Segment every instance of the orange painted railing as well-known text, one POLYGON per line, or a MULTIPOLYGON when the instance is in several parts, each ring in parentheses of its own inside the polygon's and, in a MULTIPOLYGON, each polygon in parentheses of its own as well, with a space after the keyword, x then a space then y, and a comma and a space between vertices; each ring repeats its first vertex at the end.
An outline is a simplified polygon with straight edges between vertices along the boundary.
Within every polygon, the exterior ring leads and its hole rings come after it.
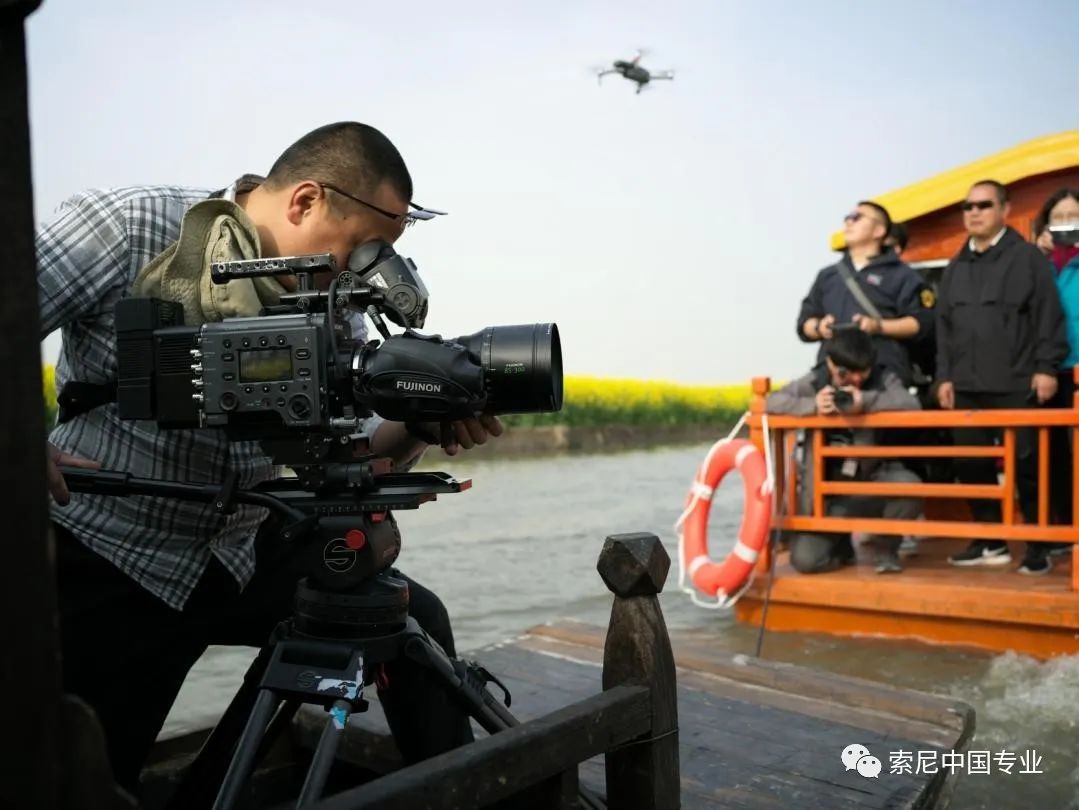
MULTIPOLYGON (((1049 523, 1049 429, 1054 427, 1079 428, 1079 391, 1071 409, 904 411, 858 416, 767 416, 767 425, 775 467, 776 497, 782 506, 773 522, 774 529, 810 532, 860 532, 880 534, 1021 541, 1066 542, 1074 544, 1073 563, 1079 563, 1079 524, 1079 429, 1072 431, 1073 467, 1073 524, 1055 525, 1049 523), (824 461, 833 457, 888 459, 917 458, 1000 458, 1003 462, 1003 480, 998 484, 973 485, 956 483, 884 483, 825 480, 824 461), (1001 501, 1002 520, 998 523, 951 520, 891 520, 880 518, 827 517, 824 497, 831 495, 850 495, 936 499, 989 499, 1001 501), (922 428, 983 427, 1003 429, 1001 446, 908 446, 888 445, 828 447, 824 443, 824 429, 851 428, 922 428), (1038 431, 1038 515, 1019 515, 1016 505, 1016 429, 1032 428, 1038 431), (797 431, 808 431, 812 442, 812 504, 808 515, 800 513, 796 494, 797 464, 791 463, 797 431)), ((765 441, 764 427, 765 401, 771 387, 769 378, 753 379, 749 423, 751 439, 763 450, 765 441)), ((1079 564, 1072 564, 1072 588, 1079 591, 1079 564)), ((766 568, 769 563, 766 553, 760 563, 766 568)))

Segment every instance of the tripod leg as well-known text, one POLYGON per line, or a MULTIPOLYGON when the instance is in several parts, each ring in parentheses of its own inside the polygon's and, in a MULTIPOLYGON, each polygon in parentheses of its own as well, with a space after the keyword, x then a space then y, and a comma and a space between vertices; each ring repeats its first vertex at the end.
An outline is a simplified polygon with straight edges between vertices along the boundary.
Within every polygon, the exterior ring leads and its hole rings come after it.
POLYGON ((330 710, 330 715, 315 751, 297 803, 297 810, 311 806, 321 798, 329 772, 333 764, 341 735, 347 723, 352 710, 350 703, 343 700, 336 700, 330 710))
POLYGON ((404 642, 404 652, 408 657, 429 668, 441 677, 452 694, 461 700, 467 708, 470 715, 490 734, 518 725, 516 718, 503 706, 481 685, 473 683, 468 677, 462 677, 445 653, 435 647, 421 631, 404 642))
POLYGON ((216 801, 213 806, 214 810, 231 810, 243 790, 244 784, 255 762, 260 740, 274 713, 280 699, 268 689, 263 689, 256 700, 254 708, 237 746, 236 753, 228 769, 216 801))
POLYGON ((167 810, 203 810, 211 806, 245 722, 249 718, 258 694, 259 684, 267 669, 272 653, 271 647, 267 646, 262 649, 250 666, 237 693, 192 762, 185 771, 179 786, 167 804, 167 810))

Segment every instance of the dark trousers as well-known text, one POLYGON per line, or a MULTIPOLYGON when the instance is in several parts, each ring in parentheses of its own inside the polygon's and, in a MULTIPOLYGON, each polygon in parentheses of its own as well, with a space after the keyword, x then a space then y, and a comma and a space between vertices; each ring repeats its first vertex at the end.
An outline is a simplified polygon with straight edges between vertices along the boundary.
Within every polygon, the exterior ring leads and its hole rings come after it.
MULTIPOLYGON (((109 756, 117 783, 134 791, 140 771, 190 668, 211 644, 263 647, 277 623, 291 615, 295 583, 306 573, 289 570, 288 559, 279 553, 271 537, 259 538, 256 575, 241 594, 237 581, 214 559, 182 611, 174 610, 78 541, 68 531, 54 523, 64 689, 85 699, 95 710, 105 730, 109 756)), ((429 671, 403 658, 385 665, 388 686, 378 692, 386 717, 406 763, 415 762, 473 740, 468 718, 429 671)), ((410 579, 410 614, 449 655, 456 655, 447 610, 434 593, 410 579)), ((243 674, 236 673, 237 689, 243 674)))
MULTIPOLYGON (((1073 458, 1072 429, 1064 427, 1050 429, 1050 518, 1053 523, 1071 525, 1073 518, 1073 458)), ((1056 395, 1047 403, 1049 408, 1073 408, 1075 386, 1072 369, 1068 369, 1058 373, 1058 389, 1056 395)))
MULTIPOLYGON (((1016 480, 1020 506, 1026 523, 1036 523, 1038 516, 1038 494, 1037 490, 1038 460, 1037 431, 1033 428, 1019 428, 1015 430, 1016 480)), ((955 410, 972 409, 1019 409, 1033 407, 1029 392, 999 393, 974 393, 955 391, 955 410)), ((963 484, 996 484, 998 472, 995 459, 975 458, 955 458, 954 465, 957 479, 963 484)), ((994 444, 1001 434, 1001 430, 996 428, 975 427, 952 429, 955 445, 986 446, 994 444)), ((972 498, 969 503, 974 521, 999 523, 1002 519, 1000 501, 972 498)))

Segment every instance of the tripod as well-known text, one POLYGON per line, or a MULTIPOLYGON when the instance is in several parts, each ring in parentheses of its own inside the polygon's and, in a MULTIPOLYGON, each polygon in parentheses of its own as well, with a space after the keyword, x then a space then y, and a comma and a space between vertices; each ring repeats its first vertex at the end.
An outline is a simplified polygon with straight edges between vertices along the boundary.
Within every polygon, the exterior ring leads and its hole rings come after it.
MULTIPOLYGON (((325 707, 329 715, 302 787, 296 807, 308 807, 322 797, 340 738, 351 714, 368 708, 362 692, 386 663, 405 659, 429 670, 449 697, 490 734, 519 724, 508 710, 510 695, 503 685, 481 665, 452 658, 409 615, 408 583, 390 570, 400 548, 400 536, 389 509, 414 508, 442 493, 458 492, 471 485, 442 473, 372 474, 368 463, 321 466, 339 480, 361 482, 337 491, 313 491, 298 482, 280 479, 251 490, 237 489, 232 477, 219 486, 139 479, 125 473, 65 468, 61 471, 70 490, 107 495, 151 494, 207 501, 223 513, 239 502, 268 507, 284 518, 280 536, 306 558, 300 568, 312 573, 296 585, 293 616, 279 623, 245 675, 244 682, 183 777, 168 805, 169 810, 232 810, 242 798, 246 782, 256 764, 304 703, 325 707), (502 688, 505 706, 486 688, 491 682, 502 688)), ((590 792, 581 787, 578 795, 584 809, 603 806, 590 792)))
MULTIPOLYGON (((404 658, 430 670, 455 701, 490 734, 518 723, 485 687, 496 679, 480 666, 451 658, 409 615, 408 582, 387 570, 399 554, 400 536, 389 508, 414 508, 441 493, 462 491, 471 484, 440 473, 372 474, 373 463, 323 464, 319 471, 359 485, 312 491, 296 480, 278 479, 253 490, 237 489, 234 477, 219 486, 141 479, 125 473, 64 468, 62 472, 71 491, 111 495, 147 494, 210 501, 219 512, 230 512, 236 502, 268 507, 282 518, 280 537, 299 554, 299 569, 310 573, 296 585, 293 616, 279 623, 246 674, 244 683, 183 779, 169 806, 178 810, 205 807, 224 808, 234 808, 255 763, 303 703, 322 705, 330 713, 302 790, 299 807, 320 799, 340 736, 351 713, 367 709, 362 690, 384 663, 404 658)), ((503 687, 506 707, 510 697, 503 687)))
POLYGON ((402 656, 430 670, 458 703, 490 734, 517 724, 516 720, 486 688, 486 683, 498 681, 479 665, 449 658, 408 613, 408 583, 393 574, 383 572, 346 593, 327 592, 304 579, 297 587, 295 616, 280 623, 246 675, 244 683, 188 771, 170 803, 170 808, 208 807, 212 787, 221 784, 212 808, 222 810, 235 807, 254 765, 302 704, 322 705, 329 714, 316 748, 296 806, 303 809, 321 798, 340 737, 351 713, 367 709, 362 687, 374 681, 381 666, 402 656))

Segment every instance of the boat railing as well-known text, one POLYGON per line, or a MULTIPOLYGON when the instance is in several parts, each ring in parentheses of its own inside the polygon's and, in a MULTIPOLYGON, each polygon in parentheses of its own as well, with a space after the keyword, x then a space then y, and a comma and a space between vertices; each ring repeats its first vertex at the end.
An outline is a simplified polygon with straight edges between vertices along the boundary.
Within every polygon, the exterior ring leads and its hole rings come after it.
MULTIPOLYGON (((773 528, 798 532, 850 532, 927 537, 1079 543, 1079 525, 1051 524, 1049 445, 1050 431, 1055 428, 1071 429, 1073 475, 1072 488, 1073 515, 1079 515, 1079 429, 1079 392, 1071 408, 1053 408, 993 410, 933 410, 882 412, 868 415, 793 416, 766 414, 765 400, 771 389, 770 379, 753 378, 749 424, 751 440, 764 451, 766 426, 775 470, 776 505, 773 528), (910 459, 1000 458, 1001 473, 996 484, 873 482, 826 479, 825 464, 833 458, 910 459), (926 502, 950 499, 990 499, 1001 503, 1001 522, 994 523, 959 520, 893 520, 881 518, 828 517, 824 498, 837 495, 924 498, 926 502), (828 446, 825 442, 825 430, 871 428, 920 430, 960 427, 980 427, 1001 429, 1000 445, 980 446, 912 444, 906 447, 893 442, 886 445, 828 446), (1037 430, 1038 464, 1038 506, 1036 515, 1022 515, 1017 505, 1017 430, 1037 430), (795 445, 802 431, 808 444, 811 469, 802 474, 794 457, 795 445), (798 474, 811 476, 810 498, 798 497, 798 474)), ((1079 591, 1079 566, 1072 565, 1072 588, 1079 591)), ((761 565, 769 565, 766 554, 761 565)))

